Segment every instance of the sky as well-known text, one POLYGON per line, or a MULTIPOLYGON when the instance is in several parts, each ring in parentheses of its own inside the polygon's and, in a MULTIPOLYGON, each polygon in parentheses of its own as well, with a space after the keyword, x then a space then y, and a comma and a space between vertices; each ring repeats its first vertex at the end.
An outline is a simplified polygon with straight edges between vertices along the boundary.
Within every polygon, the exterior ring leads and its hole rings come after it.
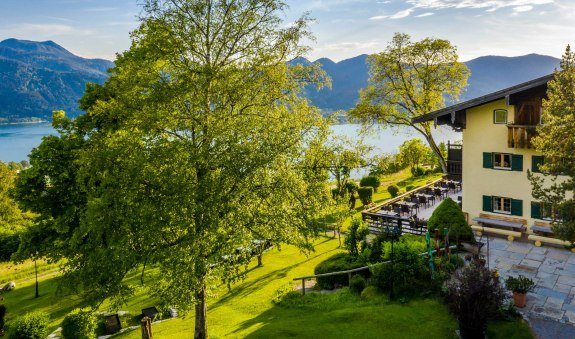
MULTIPOLYGON (((407 33, 415 40, 430 37, 447 39, 457 46, 460 59, 465 61, 484 55, 516 56, 534 53, 560 57, 568 44, 575 43, 575 0, 286 0, 289 8, 283 15, 287 25, 307 11, 314 20, 311 29, 317 39, 309 44, 312 49, 308 57, 311 61, 324 57, 337 61, 363 54, 370 54, 383 51, 395 32, 407 33)), ((75 54, 88 58, 101 58, 114 60, 116 53, 125 51, 130 45, 130 31, 137 27, 140 11, 139 0, 0 0, 0 40, 14 38, 39 41, 52 40, 75 54)))

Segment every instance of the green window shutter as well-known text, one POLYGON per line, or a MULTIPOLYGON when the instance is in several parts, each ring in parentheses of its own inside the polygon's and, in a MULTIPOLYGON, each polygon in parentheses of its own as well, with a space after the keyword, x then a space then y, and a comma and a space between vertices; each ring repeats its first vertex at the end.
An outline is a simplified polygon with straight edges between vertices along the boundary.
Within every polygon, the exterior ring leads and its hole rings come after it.
POLYGON ((493 154, 490 152, 484 152, 483 155, 483 168, 493 168, 493 154))
POLYGON ((511 199, 511 214, 517 216, 522 216, 523 214, 523 201, 521 200, 511 199))
POLYGON ((539 168, 539 166, 543 164, 544 162, 544 157, 542 156, 532 156, 532 172, 536 173, 540 173, 541 172, 539 168))
POLYGON ((492 196, 485 196, 484 194, 483 199, 483 211, 490 212, 494 211, 493 210, 493 200, 492 196))
POLYGON ((541 206, 539 202, 531 202, 531 218, 538 219, 542 218, 541 217, 541 206))
POLYGON ((512 170, 515 171, 523 171, 523 155, 519 155, 513 154, 512 157, 512 170))

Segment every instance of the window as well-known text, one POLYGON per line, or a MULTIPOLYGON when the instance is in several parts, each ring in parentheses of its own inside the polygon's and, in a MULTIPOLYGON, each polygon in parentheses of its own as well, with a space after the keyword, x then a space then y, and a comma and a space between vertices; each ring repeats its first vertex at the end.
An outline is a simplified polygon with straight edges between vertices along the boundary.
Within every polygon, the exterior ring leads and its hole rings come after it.
POLYGON ((510 198, 500 197, 493 197, 493 212, 509 214, 511 214, 511 200, 510 198))
POLYGON ((532 202, 532 218, 538 219, 549 220, 563 220, 559 209, 554 207, 550 204, 541 202, 532 202))
POLYGON ((493 115, 494 113, 493 118, 494 124, 507 124, 507 110, 503 109, 495 109, 493 115))
POLYGON ((512 156, 511 154, 499 153, 493 153, 493 168, 511 170, 512 168, 511 161, 512 163, 512 156))

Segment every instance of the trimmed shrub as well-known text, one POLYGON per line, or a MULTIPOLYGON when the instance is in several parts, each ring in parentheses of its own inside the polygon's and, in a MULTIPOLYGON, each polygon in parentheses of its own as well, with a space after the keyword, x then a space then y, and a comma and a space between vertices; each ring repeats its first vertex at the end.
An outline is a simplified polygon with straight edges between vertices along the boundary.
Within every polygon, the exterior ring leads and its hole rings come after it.
POLYGON ((347 191, 350 195, 353 194, 354 194, 358 191, 359 185, 354 181, 348 181, 347 183, 346 181, 345 187, 347 191))
MULTIPOLYGON (((321 274, 349 270, 363 266, 362 263, 356 261, 355 258, 345 253, 339 253, 318 264, 314 270, 314 274, 321 274)), ((343 286, 347 286, 349 282, 347 273, 339 275, 324 277, 318 277, 316 286, 317 286, 321 289, 332 289, 336 287, 336 285, 343 286)), ((366 269, 364 274, 370 275, 366 269)))
POLYGON ((361 293, 360 297, 361 297, 362 300, 367 300, 372 299, 378 295, 379 293, 377 287, 373 286, 366 286, 361 293))
POLYGON ((416 187, 412 185, 408 185, 406 188, 406 192, 408 192, 414 189, 416 187))
POLYGON ((362 292, 366 286, 366 281, 364 277, 356 274, 357 275, 353 275, 350 281, 350 290, 354 293, 358 295, 362 293, 362 292))
POLYGON ((394 198, 398 196, 399 189, 398 187, 394 185, 390 185, 387 189, 390 194, 392 198, 394 198))
POLYGON ((373 200, 373 187, 369 186, 365 187, 359 187, 358 191, 358 195, 363 205, 367 205, 370 204, 373 200))
POLYGON ((467 223, 464 215, 461 209, 457 203, 448 197, 435 209, 427 224, 428 229, 432 232, 437 228, 442 236, 445 228, 449 227, 449 235, 450 239, 460 239, 473 241, 474 239, 472 231, 470 227, 467 223))
POLYGON ((413 177, 418 177, 423 175, 426 174, 426 170, 423 168, 419 166, 416 166, 411 168, 411 173, 413 177))
POLYGON ((47 337, 48 333, 49 316, 46 312, 37 311, 35 312, 28 313, 14 320, 10 325, 10 338, 15 339, 44 339, 47 337))
POLYGON ((62 335, 64 339, 70 339, 74 338, 83 339, 89 339, 95 337, 95 332, 97 324, 97 320, 93 313, 87 310, 75 309, 70 313, 66 316, 62 322, 62 335))
POLYGON ((373 175, 369 175, 364 177, 363 177, 360 182, 360 186, 365 187, 369 186, 373 187, 375 193, 378 189, 381 184, 381 182, 378 176, 373 175))
POLYGON ((350 255, 356 258, 359 256, 361 248, 360 249, 360 245, 365 248, 366 238, 369 232, 365 224, 360 217, 355 217, 352 221, 347 234, 344 240, 344 244, 350 255))

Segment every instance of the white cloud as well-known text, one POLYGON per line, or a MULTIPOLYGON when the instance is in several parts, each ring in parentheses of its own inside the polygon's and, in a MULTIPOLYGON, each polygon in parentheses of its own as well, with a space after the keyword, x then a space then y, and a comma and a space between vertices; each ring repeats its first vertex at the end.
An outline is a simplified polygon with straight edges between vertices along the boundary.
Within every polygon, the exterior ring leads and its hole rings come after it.
POLYGON ((391 19, 399 19, 404 18, 408 16, 412 13, 414 9, 412 8, 408 8, 410 9, 403 10, 398 12, 394 14, 389 17, 391 19))
POLYGON ((369 20, 380 20, 388 18, 390 16, 383 15, 379 15, 381 16, 374 16, 367 19, 369 20))
POLYGON ((331 44, 325 45, 324 50, 328 50, 332 51, 339 50, 348 51, 352 51, 364 49, 371 48, 377 45, 378 43, 374 41, 369 41, 367 42, 342 42, 331 44))
POLYGON ((42 24, 22 23, 24 24, 13 25, 5 29, 0 30, 0 32, 8 36, 26 38, 35 37, 48 38, 58 36, 74 35, 77 36, 84 36, 93 34, 94 32, 90 30, 77 29, 69 25, 57 24, 42 24))
POLYGON ((530 5, 524 5, 526 6, 521 6, 515 7, 512 9, 516 12, 526 12, 531 11, 534 7, 530 5))
POLYGON ((420 18, 422 17, 426 17, 434 15, 434 13, 432 12, 425 12, 427 13, 423 13, 416 16, 414 16, 420 18))
POLYGON ((479 9, 484 9, 489 12, 492 12, 502 8, 510 7, 517 8, 521 7, 526 8, 531 5, 531 10, 534 6, 554 3, 554 0, 409 0, 406 2, 413 5, 417 8, 438 9, 456 8, 460 9, 464 8, 479 9))

